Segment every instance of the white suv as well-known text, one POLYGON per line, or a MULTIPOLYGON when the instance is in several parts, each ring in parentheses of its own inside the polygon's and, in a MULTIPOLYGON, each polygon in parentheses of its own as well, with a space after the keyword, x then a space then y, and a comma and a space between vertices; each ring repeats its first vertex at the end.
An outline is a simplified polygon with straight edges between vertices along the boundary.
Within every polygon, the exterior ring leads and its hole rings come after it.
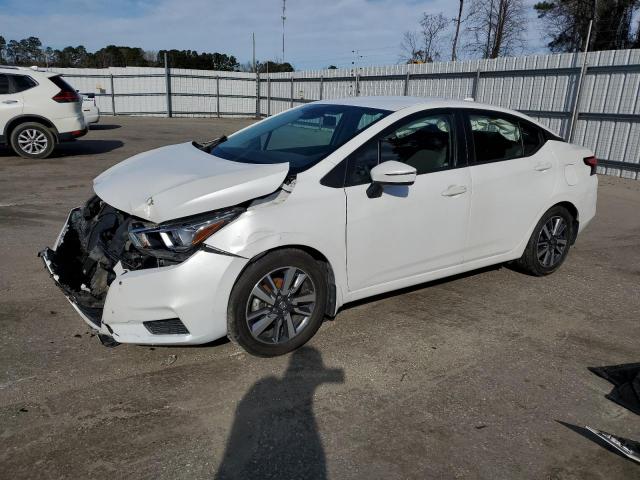
POLYGON ((87 130, 81 107, 81 98, 71 86, 62 79, 60 75, 52 72, 45 72, 27 68, 0 66, 0 144, 7 144, 19 155, 26 158, 47 158, 51 153, 56 143, 75 139, 86 134, 87 130))

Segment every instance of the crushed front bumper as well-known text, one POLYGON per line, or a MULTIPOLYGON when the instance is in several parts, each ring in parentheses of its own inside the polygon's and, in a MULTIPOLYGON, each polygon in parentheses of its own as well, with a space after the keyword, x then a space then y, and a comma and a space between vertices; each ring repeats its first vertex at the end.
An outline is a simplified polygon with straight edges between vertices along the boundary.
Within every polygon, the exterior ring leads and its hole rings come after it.
POLYGON ((97 294, 90 289, 94 279, 89 279, 84 270, 87 264, 85 251, 79 259, 68 253, 70 246, 83 249, 83 242, 74 241, 74 227, 72 220, 75 209, 71 213, 54 246, 43 250, 40 255, 48 272, 78 313, 90 327, 105 335, 111 336, 120 343, 152 344, 156 345, 201 344, 223 337, 227 332, 227 307, 230 294, 236 279, 248 260, 240 257, 218 253, 203 249, 197 251, 186 260, 177 264, 152 268, 126 269, 119 260, 111 267, 103 265, 99 267, 108 270, 109 283, 97 294), (74 281, 76 289, 72 287, 69 280, 74 281))

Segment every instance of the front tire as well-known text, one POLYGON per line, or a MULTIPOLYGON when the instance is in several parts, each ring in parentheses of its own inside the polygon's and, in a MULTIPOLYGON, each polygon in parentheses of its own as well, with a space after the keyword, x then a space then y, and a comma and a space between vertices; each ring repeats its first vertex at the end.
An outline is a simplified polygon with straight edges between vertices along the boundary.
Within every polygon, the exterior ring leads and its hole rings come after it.
POLYGON ((241 275, 231 293, 228 311, 228 337, 251 354, 263 357, 271 357, 285 354, 298 348, 307 342, 317 331, 323 322, 327 297, 327 276, 322 264, 306 253, 296 249, 282 249, 267 254, 248 266, 241 275))
POLYGON ((55 140, 54 136, 50 130, 42 124, 34 122, 29 122, 18 125, 12 132, 10 140, 11 146, 15 153, 24 158, 41 159, 48 157, 53 151, 55 144, 55 140))
POLYGON ((542 217, 534 229, 523 255, 515 264, 525 272, 535 276, 543 276, 553 273, 560 267, 567 257, 574 234, 574 218, 567 209, 561 206, 555 206, 548 210, 542 217))

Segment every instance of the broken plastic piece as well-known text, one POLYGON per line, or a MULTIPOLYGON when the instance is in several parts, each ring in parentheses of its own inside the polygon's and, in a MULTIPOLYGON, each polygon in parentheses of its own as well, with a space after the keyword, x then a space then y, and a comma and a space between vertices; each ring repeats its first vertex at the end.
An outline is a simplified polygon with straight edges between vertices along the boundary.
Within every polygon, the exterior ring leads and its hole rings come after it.
POLYGON ((588 426, 584 427, 626 457, 636 462, 640 463, 640 442, 638 442, 621 437, 616 436, 603 431, 598 430, 588 426))
POLYGON ((98 337, 103 346, 110 348, 118 347, 121 344, 118 342, 112 337, 108 335, 104 334, 98 334, 98 337))
POLYGON ((640 415, 640 363, 625 364, 599 367, 589 367, 590 371, 612 383, 615 386, 610 393, 606 395, 606 398, 628 409, 634 413, 640 415))

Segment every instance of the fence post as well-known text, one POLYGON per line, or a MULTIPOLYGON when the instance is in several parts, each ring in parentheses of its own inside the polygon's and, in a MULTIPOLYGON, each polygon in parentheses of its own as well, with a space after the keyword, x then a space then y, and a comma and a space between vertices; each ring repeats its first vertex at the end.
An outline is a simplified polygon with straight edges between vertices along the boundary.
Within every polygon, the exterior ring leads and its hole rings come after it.
POLYGON ((270 75, 268 75, 267 78, 267 117, 271 116, 271 92, 270 75))
POLYGON ((356 74, 355 83, 355 96, 359 96, 359 92, 360 86, 359 87, 360 79, 360 74, 358 73, 356 74))
POLYGON ((294 104, 294 82, 293 71, 291 74, 290 93, 290 108, 293 108, 294 104))
POLYGON ((260 76, 258 71, 256 68, 256 117, 260 117, 261 115, 261 95, 260 76))
POLYGON ((404 96, 408 96, 408 92, 410 79, 410 73, 408 69, 404 81, 404 89, 403 94, 404 96))
POLYGON ((112 115, 116 116, 115 100, 114 83, 114 79, 113 74, 110 74, 110 83, 111 95, 112 115))
POLYGON ((323 77, 321 74, 320 78, 319 95, 319 100, 322 100, 323 98, 323 77))
POLYGON ((480 80, 481 72, 480 68, 478 68, 474 80, 472 88, 472 97, 474 101, 478 101, 478 97, 477 99, 479 88, 479 84, 480 80))
POLYGON ((220 79, 218 74, 215 78, 216 82, 216 108, 217 118, 220 118, 220 79))
POLYGON ((167 117, 170 118, 172 117, 171 88, 171 81, 170 70, 168 65, 168 61, 167 52, 164 52, 165 75, 166 89, 166 101, 167 117))

